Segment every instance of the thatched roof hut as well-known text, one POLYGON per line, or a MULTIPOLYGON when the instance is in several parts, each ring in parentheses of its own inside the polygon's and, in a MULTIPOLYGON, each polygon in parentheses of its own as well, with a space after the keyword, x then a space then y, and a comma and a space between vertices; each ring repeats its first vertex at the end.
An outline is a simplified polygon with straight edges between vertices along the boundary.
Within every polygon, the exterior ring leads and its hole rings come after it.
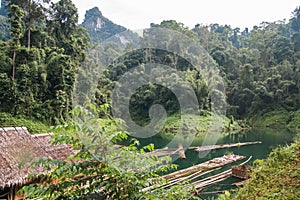
POLYGON ((5 189, 16 186, 21 186, 28 183, 28 175, 33 174, 40 175, 38 174, 48 173, 41 166, 33 167, 31 164, 41 158, 45 158, 58 159, 62 160, 65 159, 73 153, 70 147, 66 145, 52 145, 50 139, 51 141, 51 134, 32 135, 28 133, 27 129, 24 127, 18 127, 14 128, 0 128, 0 190, 5 189))

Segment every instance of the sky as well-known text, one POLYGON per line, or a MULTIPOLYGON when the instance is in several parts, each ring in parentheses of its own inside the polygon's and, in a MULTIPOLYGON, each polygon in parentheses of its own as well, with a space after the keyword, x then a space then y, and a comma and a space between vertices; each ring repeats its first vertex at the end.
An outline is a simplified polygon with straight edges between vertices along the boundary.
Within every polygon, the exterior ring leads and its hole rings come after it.
POLYGON ((129 29, 136 30, 149 27, 151 23, 159 23, 164 20, 175 20, 182 23, 192 29, 197 24, 202 24, 207 25, 213 23, 226 24, 243 29, 247 27, 251 29, 254 25, 259 25, 262 21, 272 22, 284 19, 290 19, 292 11, 294 11, 296 7, 300 6, 300 0, 204 0, 123 0, 72 0, 79 10, 80 21, 83 20, 86 10, 97 6, 105 17, 117 24, 124 26, 129 29))
MULTIPOLYGON (((86 10, 90 9, 96 6, 99 8, 103 15, 115 23, 124 26, 129 29, 136 30, 150 27, 150 23, 159 23, 164 20, 175 20, 182 23, 192 29, 197 24, 202 24, 207 25, 212 23, 227 24, 232 26, 232 28, 238 27, 242 29, 246 27, 251 28, 255 25, 259 25, 262 21, 272 22, 285 19, 290 19, 291 14, 300 3, 300 0, 204 0, 122 0, 72 0, 79 10, 80 23, 83 21, 86 10)), ((55 2, 59 0, 52 0, 55 2)))

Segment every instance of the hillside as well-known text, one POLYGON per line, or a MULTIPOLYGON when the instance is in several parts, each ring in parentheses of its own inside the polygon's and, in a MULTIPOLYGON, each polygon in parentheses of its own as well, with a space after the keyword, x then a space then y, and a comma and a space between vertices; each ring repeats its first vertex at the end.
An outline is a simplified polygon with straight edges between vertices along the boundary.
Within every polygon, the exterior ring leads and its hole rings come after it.
POLYGON ((260 160, 255 162, 257 166, 254 171, 250 180, 243 188, 238 191, 236 195, 228 199, 244 200, 253 199, 299 199, 300 197, 299 187, 300 183, 300 138, 298 138, 295 143, 289 146, 275 149, 269 156, 269 158, 265 161, 260 160))

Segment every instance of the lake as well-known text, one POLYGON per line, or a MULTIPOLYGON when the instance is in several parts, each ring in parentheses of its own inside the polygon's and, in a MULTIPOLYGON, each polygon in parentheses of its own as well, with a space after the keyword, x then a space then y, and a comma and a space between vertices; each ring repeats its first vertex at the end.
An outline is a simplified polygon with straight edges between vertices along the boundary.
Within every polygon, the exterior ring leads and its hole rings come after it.
MULTIPOLYGON (((218 144, 225 144, 243 142, 249 142, 260 141, 263 143, 253 145, 214 150, 210 151, 204 158, 200 158, 198 152, 191 150, 186 150, 186 159, 177 159, 173 162, 178 165, 178 169, 181 169, 189 167, 211 159, 217 157, 223 156, 225 154, 232 153, 245 156, 248 158, 249 156, 253 156, 251 161, 247 164, 251 165, 254 160, 259 159, 265 159, 272 150, 273 149, 279 146, 284 146, 291 143, 296 135, 285 129, 256 128, 250 130, 238 133, 225 133, 221 134, 217 143, 218 144)), ((155 148, 163 148, 174 138, 170 136, 165 137, 158 135, 148 138, 138 138, 142 145, 146 145, 152 143, 155 145, 155 148)), ((231 184, 242 180, 235 178, 230 178, 225 181, 221 182, 209 187, 205 188, 202 192, 206 192, 219 191, 226 190, 234 188, 231 184)), ((204 136, 195 138, 191 146, 201 146, 204 140, 204 136)), ((222 171, 231 167, 231 164, 222 169, 222 171)), ((204 195, 203 198, 207 198, 213 195, 204 195)), ((242 162, 242 161, 234 163, 234 165, 242 162)))

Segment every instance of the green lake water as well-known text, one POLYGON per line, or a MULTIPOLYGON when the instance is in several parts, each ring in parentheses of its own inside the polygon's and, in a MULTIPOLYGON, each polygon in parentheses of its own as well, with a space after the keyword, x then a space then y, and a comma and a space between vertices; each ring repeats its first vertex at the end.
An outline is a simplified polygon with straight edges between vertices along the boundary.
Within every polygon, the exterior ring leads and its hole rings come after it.
MULTIPOLYGON (((197 152, 193 150, 186 150, 186 159, 177 159, 173 162, 178 165, 178 169, 182 169, 204 162, 213 158, 222 156, 225 154, 232 153, 245 156, 248 158, 252 156, 251 161, 247 164, 251 165, 254 160, 259 159, 265 159, 272 150, 273 149, 279 146, 284 146, 291 143, 296 135, 284 129, 271 129, 265 128, 263 129, 253 129, 239 133, 230 134, 228 133, 221 134, 218 140, 217 144, 225 144, 243 142, 249 142, 260 141, 263 143, 253 145, 214 150, 210 151, 205 157, 201 158, 197 152)), ((164 137, 157 135, 150 138, 139 139, 142 145, 146 145, 152 143, 155 145, 155 148, 163 148, 174 138, 170 137, 164 137)), ((209 187, 205 188, 202 192, 220 191, 224 190, 233 189, 232 183, 241 181, 240 179, 234 178, 230 178, 225 181, 221 182, 209 187)), ((191 146, 202 146, 203 141, 205 137, 196 137, 191 146)), ((228 169, 233 165, 229 165, 221 169, 223 171, 228 169)), ((213 195, 203 195, 202 197, 205 199, 213 195)), ((242 160, 233 164, 235 165, 242 162, 247 159, 242 160)), ((214 173, 219 173, 219 171, 214 173)))

